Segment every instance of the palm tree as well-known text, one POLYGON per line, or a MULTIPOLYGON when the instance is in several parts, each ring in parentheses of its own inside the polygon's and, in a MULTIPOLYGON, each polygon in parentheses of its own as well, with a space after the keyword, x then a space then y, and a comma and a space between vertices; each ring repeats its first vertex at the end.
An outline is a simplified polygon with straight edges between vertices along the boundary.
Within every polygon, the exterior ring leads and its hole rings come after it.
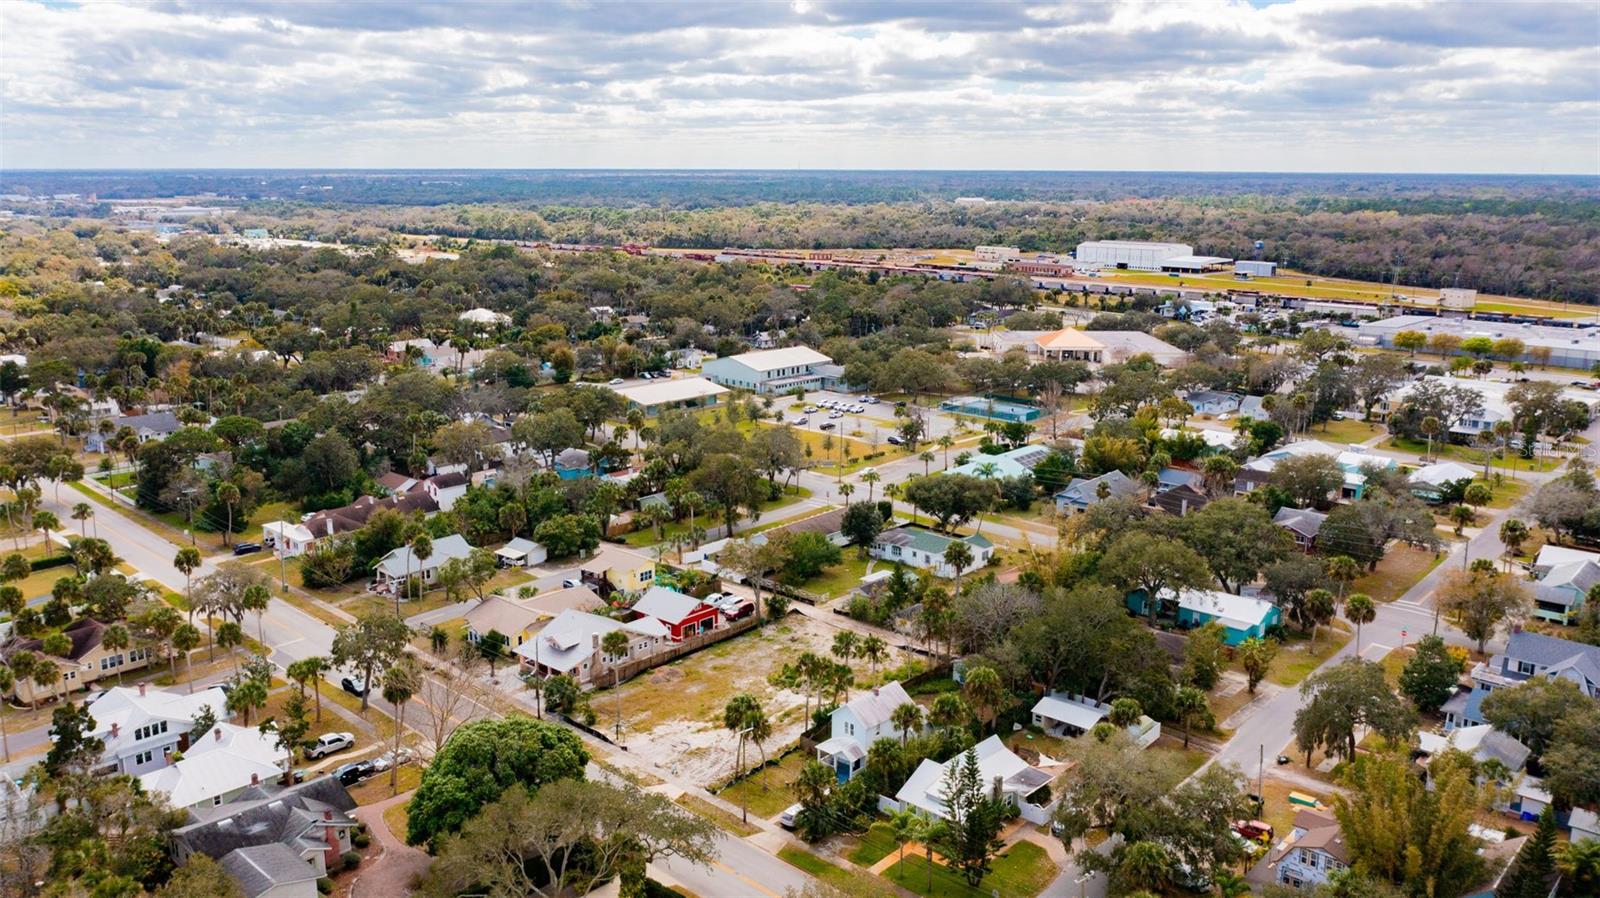
POLYGON ((330 668, 328 660, 321 656, 311 656, 291 663, 286 670, 286 674, 303 690, 306 684, 310 683, 314 692, 316 721, 321 722, 320 683, 323 676, 330 668))
POLYGON ((203 558, 197 548, 193 546, 186 546, 179 549, 173 561, 174 567, 184 574, 186 583, 185 592, 185 597, 188 608, 188 622, 192 625, 195 608, 193 603, 192 582, 192 576, 203 565, 203 558))
POLYGON ((862 639, 856 653, 860 657, 867 661, 875 678, 878 666, 888 659, 888 645, 883 638, 875 634, 871 634, 862 639))
POLYGON ((395 597, 395 609, 396 617, 402 617, 400 606, 402 593, 409 592, 411 588, 411 575, 410 570, 411 560, 415 559, 419 564, 419 580, 417 588, 419 598, 422 591, 420 579, 420 563, 425 561, 431 556, 433 548, 431 537, 426 533, 419 530, 411 539, 409 543, 410 552, 407 563, 407 575, 401 590, 397 591, 395 597))
MULTIPOLYGON (((5 763, 10 763, 11 759, 9 751, 9 739, 5 724, 5 713, 10 701, 0 699, 0 748, 3 748, 5 763)), ((11 668, 0 664, 0 696, 10 692, 16 685, 16 678, 11 668)))
POLYGON ((892 726, 901 732, 901 742, 903 747, 912 732, 921 730, 925 716, 921 706, 913 702, 908 702, 895 708, 891 715, 892 726))
POLYGON ((233 621, 226 621, 216 630, 215 642, 229 652, 232 659, 235 674, 238 675, 238 661, 237 652, 233 650, 244 641, 244 634, 239 624, 233 621))
POLYGON ((847 483, 841 483, 838 487, 838 492, 844 497, 847 508, 851 502, 849 500, 854 491, 854 485, 847 483))
POLYGON ((391 793, 397 795, 400 740, 404 727, 404 708, 418 690, 420 676, 410 656, 404 656, 402 662, 393 666, 384 674, 382 693, 384 699, 396 710, 396 725, 394 731, 394 746, 391 767, 391 793))
MULTIPOLYGON (((94 517, 94 511, 88 502, 79 502, 74 505, 71 512, 72 519, 80 522, 81 534, 87 537, 87 522, 94 517)), ((97 538, 97 523, 96 525, 95 534, 97 538)))
POLYGON ((1530 536, 1529 531, 1525 523, 1515 518, 1507 518, 1500 526, 1498 535, 1505 548, 1506 565, 1508 573, 1514 556, 1521 554, 1521 548, 1530 536))
POLYGON ((835 634, 831 649, 831 653, 847 664, 858 655, 858 649, 860 645, 860 637, 852 630, 841 630, 835 634))
MULTIPOLYGON (((747 740, 755 742, 762 751, 762 765, 765 766, 766 760, 763 743, 771 734, 771 724, 758 700, 748 693, 741 693, 730 699, 724 709, 723 718, 723 727, 736 733, 738 737, 736 764, 742 772, 744 744, 747 740)), ((744 822, 748 822, 747 809, 741 800, 741 809, 744 822)))
POLYGON ((925 476, 929 473, 931 462, 935 457, 933 453, 925 450, 918 455, 919 460, 924 461, 924 472, 925 476))
POLYGON ((1329 558, 1325 563, 1326 574, 1328 578, 1339 583, 1338 595, 1342 598, 1348 585, 1360 576, 1360 565, 1348 556, 1340 555, 1329 558))
POLYGON ((610 660, 614 675, 614 691, 616 695, 616 718, 614 736, 619 743, 621 738, 622 708, 620 685, 621 662, 628 652, 629 642, 627 634, 621 630, 612 630, 602 637, 601 646, 604 656, 610 660))
POLYGON ((943 554, 943 561, 954 570, 955 588, 956 595, 960 595, 962 575, 967 568, 972 565, 974 558, 971 546, 963 540, 954 540, 947 545, 943 554))
POLYGON ((1461 537, 1465 526, 1475 523, 1476 519, 1476 512, 1470 507, 1463 504, 1457 504, 1450 509, 1448 515, 1454 526, 1454 534, 1461 537))
POLYGON ((948 434, 944 434, 938 438, 937 445, 943 450, 944 460, 944 469, 948 471, 949 465, 949 452, 955 443, 954 438, 948 434))
MULTIPOLYGON (((106 629, 102 636, 102 645, 111 652, 120 652, 129 648, 131 644, 131 637, 127 627, 121 624, 113 624, 106 629)), ((123 664, 117 666, 117 675, 118 685, 122 683, 123 664)))
MULTIPOLYGON (((200 644, 201 638, 198 628, 189 623, 185 623, 176 629, 172 637, 172 643, 175 652, 182 653, 185 659, 186 679, 190 669, 190 652, 200 644)), ((189 685, 189 693, 193 692, 193 684, 191 679, 189 685)))
POLYGON ((1184 735, 1183 748, 1189 748, 1191 726, 1208 710, 1204 693, 1194 686, 1182 686, 1177 692, 1174 698, 1174 709, 1183 727, 1184 735))
POLYGON ((890 819, 889 824, 891 832, 899 852, 896 871, 902 873, 906 844, 924 839, 927 826, 926 821, 915 812, 908 809, 896 812, 890 819))
POLYGON ((1427 437, 1427 447, 1425 458, 1432 458, 1432 443, 1435 436, 1442 432, 1443 427, 1438 418, 1431 416, 1425 416, 1419 424, 1419 430, 1427 437))
POLYGON ((869 488, 869 496, 868 501, 870 505, 874 501, 875 485, 881 480, 881 476, 875 471, 868 471, 861 476, 861 481, 867 484, 869 488))
POLYGON ((1006 697, 1006 690, 997 673, 991 667, 977 666, 967 671, 963 685, 963 693, 970 706, 977 712, 986 732, 991 725, 1002 708, 1006 697))
POLYGON ((47 556, 51 552, 50 545, 50 531, 60 527, 60 522, 54 514, 48 511, 38 511, 33 514, 32 520, 34 527, 42 531, 44 544, 43 549, 47 556))
POLYGON ((228 545, 231 537, 233 522, 234 509, 241 499, 241 492, 238 486, 232 483, 225 482, 216 487, 216 499, 225 506, 227 524, 224 535, 224 546, 228 545))
POLYGON ((1345 603, 1345 617, 1357 626, 1356 642, 1356 653, 1359 658, 1361 642, 1361 630, 1363 625, 1375 619, 1375 606, 1371 597, 1363 593, 1354 593, 1349 596, 1345 603))

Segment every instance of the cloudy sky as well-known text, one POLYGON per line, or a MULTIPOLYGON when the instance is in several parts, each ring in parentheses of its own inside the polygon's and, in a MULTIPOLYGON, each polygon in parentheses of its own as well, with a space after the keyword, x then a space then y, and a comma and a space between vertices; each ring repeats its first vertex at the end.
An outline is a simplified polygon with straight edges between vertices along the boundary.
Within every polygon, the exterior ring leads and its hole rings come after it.
POLYGON ((424 3, 170 0, 141 3, 4 1, 0 5, 0 160, 4 167, 666 167, 1281 170, 1600 173, 1600 13, 1594 3, 1331 0, 1072 3, 1061 5, 961 2, 676 2, 424 3))

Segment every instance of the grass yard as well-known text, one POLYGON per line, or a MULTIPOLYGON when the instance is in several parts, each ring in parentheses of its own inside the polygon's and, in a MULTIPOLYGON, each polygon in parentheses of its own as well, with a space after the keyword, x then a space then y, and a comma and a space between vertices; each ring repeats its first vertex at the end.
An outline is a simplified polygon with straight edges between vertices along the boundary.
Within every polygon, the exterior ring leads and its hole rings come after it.
POLYGON ((850 889, 857 884, 861 874, 855 871, 849 871, 810 852, 792 845, 785 845, 777 851, 779 858, 831 886, 842 889, 850 889))
POLYGON ((721 828, 741 837, 750 836, 760 831, 760 827, 744 822, 739 815, 729 813, 718 806, 694 794, 685 793, 676 799, 676 803, 697 816, 721 828))
MULTIPOLYGON (((390 790, 390 771, 384 771, 348 789, 351 796, 358 806, 372 804, 419 787, 423 768, 416 762, 399 766, 397 790, 390 790)), ((403 838, 405 831, 401 830, 396 834, 403 838)))
MULTIPOLYGON (((1512 474, 1529 471, 1548 472, 1560 468, 1565 462, 1564 458, 1545 458, 1525 459, 1513 453, 1491 460, 1491 470, 1498 470, 1512 474)), ((1452 444, 1434 440, 1432 447, 1432 459, 1424 458, 1425 463, 1448 460, 1456 461, 1469 467, 1481 467, 1483 463, 1483 450, 1477 447, 1452 444)), ((1428 449, 1428 441, 1408 439, 1396 436, 1382 443, 1382 447, 1424 456, 1428 449)))
POLYGON ((1182 776, 1186 778, 1200 768, 1210 757, 1208 752, 1192 746, 1187 749, 1183 748, 1181 728, 1177 727, 1168 728, 1164 726, 1162 736, 1152 745, 1150 750, 1168 752, 1178 759, 1182 776))
POLYGON ((1004 898, 1032 898, 1041 892, 1059 872, 1042 847, 1023 840, 1013 846, 994 860, 990 871, 977 888, 970 887, 955 871, 938 864, 932 865, 931 888, 928 862, 925 856, 908 854, 903 864, 892 865, 885 872, 885 877, 918 894, 932 898, 991 898, 994 894, 1004 898))
POLYGON ((1289 834, 1295 816, 1300 807, 1290 803, 1287 796, 1292 790, 1309 795, 1327 804, 1329 795, 1313 792, 1298 784, 1268 777, 1262 783, 1263 812, 1259 819, 1272 825, 1275 839, 1281 839, 1289 834))
POLYGON ((856 587, 862 577, 866 575, 873 559, 858 558, 855 547, 847 547, 843 551, 841 563, 826 568, 819 576, 800 582, 789 584, 813 593, 831 598, 844 595, 856 587))
POLYGON ((1027 748, 1056 760, 1061 760, 1067 758, 1067 750, 1070 740, 1026 729, 1006 734, 1003 739, 1006 745, 1015 751, 1023 748, 1027 748))
POLYGON ((399 802, 384 811, 383 816, 384 823, 395 836, 400 839, 405 839, 408 826, 408 808, 409 802, 399 802))
MULTIPOLYGON (((668 523, 661 528, 662 535, 659 540, 653 527, 629 532, 622 537, 623 542, 634 549, 648 547, 688 532, 690 528, 690 520, 686 517, 683 521, 668 523)), ((763 502, 759 509, 760 513, 765 514, 809 498, 812 494, 808 488, 796 485, 783 487, 779 499, 763 502)), ((718 509, 703 509, 695 516, 694 525, 709 532, 720 526, 722 522, 718 509)), ((773 526, 790 521, 774 522, 773 526)), ((741 531, 747 534, 752 531, 741 531)))
POLYGON ((1427 550, 1399 544, 1388 551, 1375 570, 1350 583, 1346 594, 1359 592, 1367 594, 1377 602, 1391 602, 1400 597, 1442 562, 1444 556, 1427 550))
POLYGON ((1333 624, 1319 629, 1314 651, 1309 639, 1292 639, 1281 646, 1268 671, 1267 680, 1275 684, 1286 687, 1297 685, 1346 644, 1353 637, 1350 633, 1337 630, 1333 624))
POLYGON ((855 839, 855 844, 846 855, 851 862, 868 869, 885 857, 898 852, 899 847, 894 838, 891 826, 882 820, 871 824, 867 832, 855 839))
POLYGON ((731 803, 745 806, 752 815, 768 818, 775 816, 795 801, 790 787, 798 777, 800 769, 810 756, 807 752, 797 749, 787 753, 779 759, 779 763, 765 768, 753 775, 721 790, 718 796, 731 803))
POLYGON ((1380 424, 1362 421, 1355 418, 1347 418, 1341 421, 1327 421, 1313 426, 1307 434, 1316 439, 1335 444, 1361 443, 1375 436, 1386 433, 1386 428, 1380 424))

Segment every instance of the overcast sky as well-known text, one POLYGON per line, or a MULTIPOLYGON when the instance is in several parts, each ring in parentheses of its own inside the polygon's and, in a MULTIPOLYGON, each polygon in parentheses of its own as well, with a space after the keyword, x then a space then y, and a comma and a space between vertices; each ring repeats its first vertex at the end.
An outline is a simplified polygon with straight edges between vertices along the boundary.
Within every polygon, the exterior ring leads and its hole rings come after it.
POLYGON ((1600 13, 1595 3, 1383 2, 1352 0, 1133 2, 1070 5, 863 2, 483 3, 280 3, 261 0, 76 3, 4 0, 0 7, 0 164, 6 167, 646 167, 1270 170, 1600 173, 1600 13))

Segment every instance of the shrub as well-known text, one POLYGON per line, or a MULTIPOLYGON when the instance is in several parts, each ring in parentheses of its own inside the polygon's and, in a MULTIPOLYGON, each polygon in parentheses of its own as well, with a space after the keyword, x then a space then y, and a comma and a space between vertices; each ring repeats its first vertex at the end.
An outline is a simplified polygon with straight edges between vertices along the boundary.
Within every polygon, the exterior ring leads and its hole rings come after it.
POLYGON ((323 895, 331 894, 333 887, 333 883, 331 879, 327 877, 321 877, 316 880, 316 886, 319 893, 323 895))
POLYGON ((341 855, 341 863, 342 869, 353 869, 359 866, 362 860, 361 853, 354 851, 349 851, 341 855))
POLYGON ((357 848, 367 848, 370 844, 370 837, 366 832, 358 831, 352 837, 352 844, 357 848))

